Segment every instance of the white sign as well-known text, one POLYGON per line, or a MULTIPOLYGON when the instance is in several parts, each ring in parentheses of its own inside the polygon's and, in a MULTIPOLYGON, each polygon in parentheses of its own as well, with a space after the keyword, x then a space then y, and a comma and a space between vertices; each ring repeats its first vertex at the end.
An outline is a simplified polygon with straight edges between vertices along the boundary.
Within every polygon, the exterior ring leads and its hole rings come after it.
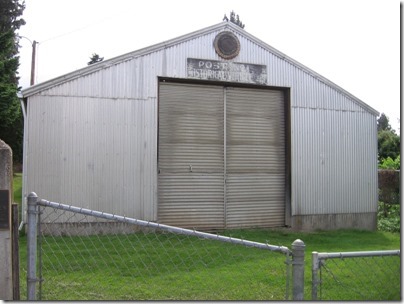
POLYGON ((211 60, 187 58, 187 72, 188 78, 234 82, 261 84, 267 84, 267 72, 266 65, 251 64, 211 60))

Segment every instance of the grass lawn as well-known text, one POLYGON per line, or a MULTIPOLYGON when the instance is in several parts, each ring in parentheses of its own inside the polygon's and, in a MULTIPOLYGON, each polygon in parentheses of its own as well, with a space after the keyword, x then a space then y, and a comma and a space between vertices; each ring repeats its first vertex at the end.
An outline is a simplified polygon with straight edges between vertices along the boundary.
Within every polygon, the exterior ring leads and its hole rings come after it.
POLYGON ((19 208, 18 207, 18 212, 19 222, 21 222, 22 214, 22 173, 14 173, 13 180, 13 194, 14 202, 18 204, 19 208))
POLYGON ((14 202, 21 204, 22 200, 22 173, 15 173, 13 179, 13 188, 14 198, 14 202))
MULTIPOLYGON (((41 300, 285 300, 286 274, 285 255, 254 248, 250 248, 170 234, 146 233, 134 233, 125 235, 108 235, 85 237, 43 237, 42 242, 43 250, 41 259, 43 264, 42 273, 43 281, 41 293, 41 300)), ((296 232, 287 229, 225 230, 224 235, 291 248, 291 244, 297 239, 303 240, 306 245, 305 266, 305 300, 311 300, 311 255, 312 251, 329 252, 387 250, 400 248, 400 233, 344 230, 312 233, 296 232)), ((358 291, 346 287, 360 286, 360 293, 369 294, 367 290, 392 291, 384 298, 370 298, 376 300, 401 300, 400 259, 394 258, 392 263, 386 258, 360 264, 352 259, 337 264, 332 261, 325 262, 340 283, 324 275, 323 279, 322 300, 358 300, 358 291), (380 281, 366 284, 367 277, 383 268, 388 270, 378 275, 380 281), (347 274, 343 272, 347 269, 351 270, 347 274), (349 280, 343 283, 341 278, 349 280)), ((21 288, 21 300, 26 299, 26 237, 22 234, 20 238, 21 288)), ((14 178, 14 201, 21 205, 22 176, 18 172, 14 178)))
MULTIPOLYGON (((43 242, 43 271, 42 300, 285 300, 286 279, 285 256, 279 253, 244 247, 171 234, 143 233, 124 235, 77 237, 44 237, 43 242)), ((223 234, 254 241, 290 247, 292 242, 298 238, 306 243, 305 290, 305 300, 311 300, 311 251, 328 252, 400 249, 400 235, 386 232, 346 231, 299 233, 286 230, 262 230, 251 230, 228 231, 223 234)), ((358 295, 334 283, 327 286, 323 293, 328 299, 341 300, 357 299, 358 295)), ((392 287, 391 280, 398 280, 392 295, 385 300, 400 299, 400 269, 397 263, 393 265, 393 276, 380 283, 392 287)), ((354 273, 349 275, 350 284, 362 284, 363 278, 358 278, 354 273)), ((26 260, 25 246, 26 239, 21 237, 21 262, 26 260)), ((20 299, 25 299, 27 291, 23 291, 20 299)), ((344 265, 351 268, 357 265, 344 265)), ((25 284, 24 277, 21 285, 25 284)), ((373 264, 366 266, 373 268, 373 264)))

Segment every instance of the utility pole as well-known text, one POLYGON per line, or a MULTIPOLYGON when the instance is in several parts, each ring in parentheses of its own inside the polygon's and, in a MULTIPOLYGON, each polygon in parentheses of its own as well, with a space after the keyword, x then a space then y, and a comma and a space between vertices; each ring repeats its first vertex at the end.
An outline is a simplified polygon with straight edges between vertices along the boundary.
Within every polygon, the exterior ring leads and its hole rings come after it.
POLYGON ((30 84, 31 86, 34 85, 35 79, 34 81, 35 75, 35 64, 36 48, 36 44, 39 43, 34 40, 32 44, 32 53, 31 70, 31 75, 30 84))
POLYGON ((31 73, 30 84, 31 86, 34 85, 35 81, 35 64, 36 50, 36 46, 38 43, 38 42, 34 40, 33 42, 28 38, 24 36, 18 36, 19 38, 23 38, 27 39, 30 43, 32 47, 32 52, 31 69, 31 73))

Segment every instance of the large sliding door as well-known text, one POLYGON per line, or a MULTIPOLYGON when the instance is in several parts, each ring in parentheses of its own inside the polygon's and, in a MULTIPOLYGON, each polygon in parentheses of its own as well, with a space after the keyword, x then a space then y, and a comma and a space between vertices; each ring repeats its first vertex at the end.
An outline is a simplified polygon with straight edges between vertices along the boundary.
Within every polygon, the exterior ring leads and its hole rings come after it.
POLYGON ((272 90, 261 90, 229 87, 226 91, 226 222, 227 228, 283 226, 285 220, 285 133, 283 92, 272 90))
POLYGON ((159 139, 158 162, 159 171, 158 180, 158 222, 182 227, 202 229, 214 229, 248 227, 272 227, 284 225, 285 219, 285 141, 284 100, 283 92, 275 90, 230 87, 217 85, 182 84, 178 83, 161 82, 159 89, 159 139))
POLYGON ((189 85, 170 83, 161 83, 159 89, 160 93, 159 102, 159 135, 158 166, 159 170, 158 181, 158 218, 159 222, 182 227, 197 228, 224 228, 224 211, 223 207, 224 195, 224 152, 223 139, 224 133, 223 114, 223 88, 218 86, 189 85))

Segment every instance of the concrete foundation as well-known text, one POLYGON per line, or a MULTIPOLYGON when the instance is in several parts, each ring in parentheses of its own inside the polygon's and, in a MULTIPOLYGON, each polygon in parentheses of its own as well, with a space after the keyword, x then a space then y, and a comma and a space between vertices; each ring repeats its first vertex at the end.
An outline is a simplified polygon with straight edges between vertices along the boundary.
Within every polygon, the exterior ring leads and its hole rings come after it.
POLYGON ((377 213, 350 213, 348 214, 329 214, 307 215, 298 215, 292 216, 292 228, 295 230, 311 231, 318 230, 328 230, 345 229, 376 230, 377 226, 377 213))

